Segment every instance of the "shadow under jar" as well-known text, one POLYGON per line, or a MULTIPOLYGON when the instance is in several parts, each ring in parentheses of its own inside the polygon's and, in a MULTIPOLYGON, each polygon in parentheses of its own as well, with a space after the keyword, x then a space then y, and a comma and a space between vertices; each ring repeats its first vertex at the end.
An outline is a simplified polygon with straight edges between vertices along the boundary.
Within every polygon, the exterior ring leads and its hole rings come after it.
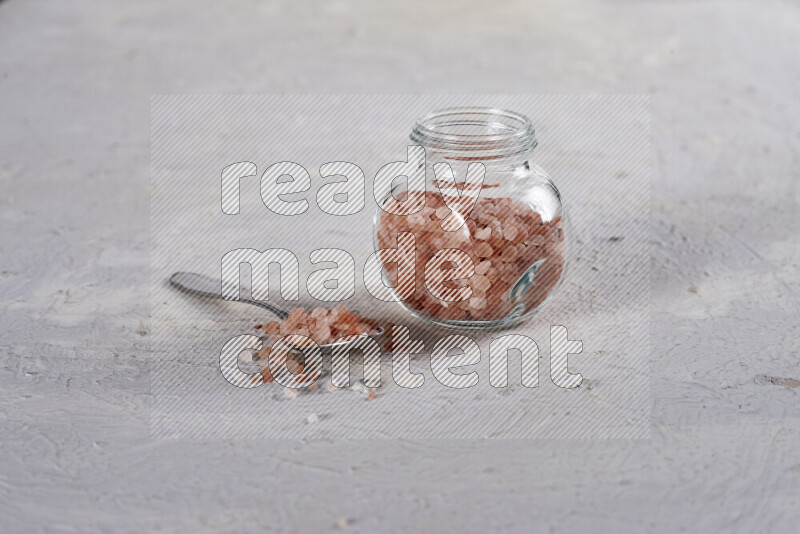
MULTIPOLYGON (((375 244, 386 280, 393 288, 393 295, 409 313, 428 322, 457 329, 490 329, 507 327, 529 318, 544 306, 559 286, 565 269, 566 245, 566 216, 564 204, 556 187, 544 171, 531 163, 531 154, 537 143, 533 126, 526 116, 513 112, 488 108, 447 108, 428 114, 417 121, 410 137, 413 142, 425 148, 424 189, 410 179, 407 184, 393 188, 378 208, 375 218, 375 244), (445 200, 455 201, 453 188, 442 187, 443 165, 448 163, 462 193, 469 164, 483 164, 486 173, 474 207, 467 217, 459 219, 460 228, 448 231, 442 228, 442 221, 452 213, 445 200), (404 231, 414 235, 414 250, 404 258, 415 267, 413 284, 402 280, 397 260, 398 237, 404 231), (442 282, 438 290, 432 292, 430 281, 448 270, 455 280, 442 282), (446 258, 465 258, 468 254, 474 268, 446 258), (460 264, 463 278, 452 275, 460 264), (451 296, 442 299, 442 285, 451 296)), ((472 165, 471 172, 481 167, 472 165)))

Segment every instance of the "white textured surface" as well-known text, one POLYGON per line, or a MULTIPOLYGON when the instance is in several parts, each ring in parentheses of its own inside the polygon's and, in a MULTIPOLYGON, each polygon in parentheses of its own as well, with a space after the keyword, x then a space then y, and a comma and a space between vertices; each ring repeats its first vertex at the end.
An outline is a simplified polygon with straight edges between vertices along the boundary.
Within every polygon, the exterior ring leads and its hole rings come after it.
POLYGON ((0 523, 3 532, 218 531, 325 532, 347 517, 350 531, 425 531, 794 532, 800 520, 800 387, 767 377, 800 379, 798 340, 798 164, 800 160, 797 47, 800 37, 800 9, 796 2, 566 2, 530 6, 525 2, 417 3, 378 8, 379 3, 193 2, 79 3, 7 0, 0 5, 0 204, 1 406, 0 523), (149 95, 208 92, 651 93, 653 100, 653 268, 652 439, 639 442, 467 441, 449 442, 223 442, 149 440, 148 309, 149 95))

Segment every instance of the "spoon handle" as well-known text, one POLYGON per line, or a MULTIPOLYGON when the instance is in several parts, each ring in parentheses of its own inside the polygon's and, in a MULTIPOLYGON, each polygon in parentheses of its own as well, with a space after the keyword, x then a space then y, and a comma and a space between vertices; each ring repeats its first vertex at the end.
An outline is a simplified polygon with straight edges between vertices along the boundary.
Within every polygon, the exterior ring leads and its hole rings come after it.
MULTIPOLYGON (((170 284, 178 289, 191 294, 220 299, 222 298, 222 286, 221 281, 200 274, 188 272, 175 272, 169 279, 170 284)), ((268 310, 277 316, 281 320, 285 319, 288 315, 288 311, 277 305, 268 302, 242 298, 238 302, 254 305, 268 310)))

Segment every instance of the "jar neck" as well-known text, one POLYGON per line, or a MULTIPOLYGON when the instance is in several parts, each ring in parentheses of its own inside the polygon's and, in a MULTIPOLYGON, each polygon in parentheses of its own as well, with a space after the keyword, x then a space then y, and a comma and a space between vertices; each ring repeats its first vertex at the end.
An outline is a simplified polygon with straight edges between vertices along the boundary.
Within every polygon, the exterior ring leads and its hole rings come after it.
POLYGON ((434 160, 447 161, 481 162, 488 166, 503 168, 516 167, 528 160, 537 143, 534 129, 529 118, 514 112, 490 108, 472 107, 460 107, 437 110, 417 120, 410 137, 412 141, 426 148, 426 155, 434 160))

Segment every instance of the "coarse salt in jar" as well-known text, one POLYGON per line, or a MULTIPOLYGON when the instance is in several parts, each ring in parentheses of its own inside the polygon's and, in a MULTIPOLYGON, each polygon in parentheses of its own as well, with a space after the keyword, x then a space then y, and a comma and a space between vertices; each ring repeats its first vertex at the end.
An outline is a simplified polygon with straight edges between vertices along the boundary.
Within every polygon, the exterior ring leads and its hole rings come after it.
POLYGON ((419 180, 410 180, 393 188, 379 204, 375 219, 374 242, 385 276, 397 301, 414 316, 442 326, 463 329, 503 328, 529 318, 548 301, 560 284, 565 266, 566 240, 566 217, 564 204, 556 187, 544 171, 531 163, 532 152, 537 143, 533 126, 526 116, 510 111, 471 107, 443 109, 424 116, 416 122, 410 137, 420 147, 419 180))

